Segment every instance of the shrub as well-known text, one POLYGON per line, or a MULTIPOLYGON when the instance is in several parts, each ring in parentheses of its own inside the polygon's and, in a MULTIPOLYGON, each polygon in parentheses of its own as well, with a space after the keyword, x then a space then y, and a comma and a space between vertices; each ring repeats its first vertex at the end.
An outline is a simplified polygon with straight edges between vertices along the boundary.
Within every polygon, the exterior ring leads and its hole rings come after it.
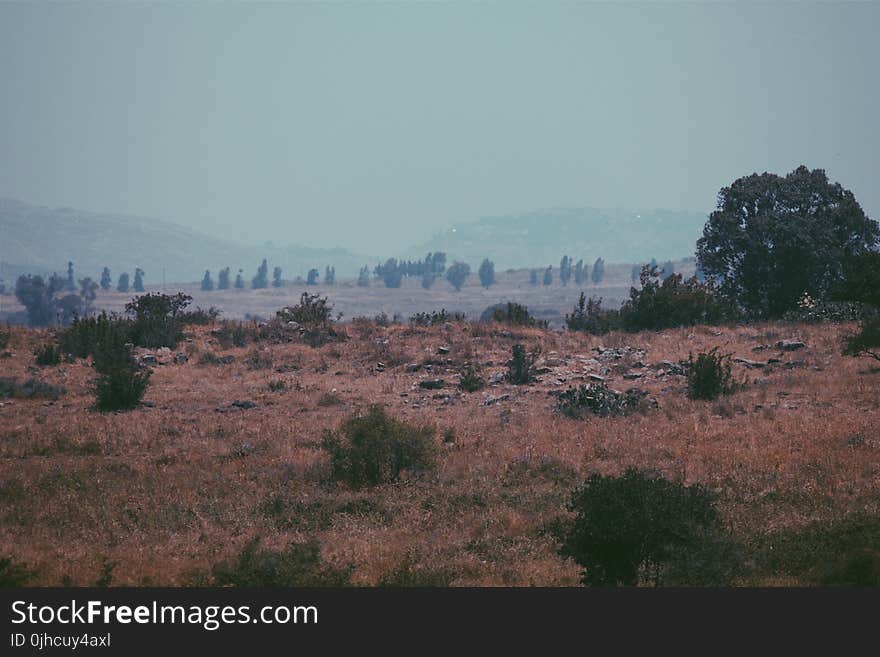
POLYGON ((58 342, 60 351, 64 354, 71 357, 84 358, 94 355, 97 345, 111 339, 117 339, 127 342, 131 341, 131 320, 102 312, 100 315, 89 317, 76 317, 71 325, 58 334, 58 342))
POLYGON ((482 314, 480 320, 484 322, 492 321, 515 326, 523 326, 530 327, 547 328, 550 323, 546 320, 540 320, 532 316, 526 306, 512 302, 508 302, 505 304, 497 304, 489 307, 482 314))
POLYGON ((706 353, 699 353, 696 359, 690 354, 684 368, 686 373, 688 388, 688 396, 692 399, 712 400, 723 394, 728 394, 734 390, 735 384, 732 380, 730 355, 720 355, 717 347, 706 353))
POLYGON ((0 588, 18 588, 26 585, 35 578, 36 573, 23 564, 16 562, 11 556, 0 557, 0 588))
POLYGON ((335 568, 322 562, 320 555, 320 547, 317 541, 291 542, 284 551, 277 551, 260 547, 260 538, 254 538, 247 542, 236 556, 213 565, 211 573, 211 583, 216 586, 247 587, 337 587, 350 584, 351 568, 335 568))
POLYGON ((276 316, 280 322, 288 324, 292 322, 296 324, 304 341, 311 346, 319 346, 327 342, 340 339, 344 336, 336 331, 332 314, 332 306, 329 305, 326 297, 322 298, 317 294, 311 294, 304 292, 301 296, 300 303, 295 306, 289 306, 277 311, 276 316))
POLYGON ((217 308, 212 306, 207 309, 203 309, 199 307, 192 311, 186 311, 180 312, 178 316, 179 320, 182 325, 209 325, 214 323, 222 312, 217 308))
POLYGON ((40 366, 50 366, 59 365, 61 361, 61 349, 56 345, 52 343, 47 343, 37 348, 34 352, 36 363, 40 366))
POLYGON ((174 348, 183 337, 182 330, 185 318, 184 309, 193 300, 190 296, 179 293, 175 295, 168 295, 160 293, 148 293, 132 299, 125 307, 126 312, 133 318, 130 337, 133 344, 149 348, 167 347, 174 348))
POLYGON ((140 366, 134 356, 131 344, 123 341, 122 337, 117 334, 109 337, 107 341, 100 343, 94 354, 93 365, 98 374, 94 389, 96 396, 96 409, 102 411, 127 410, 138 406, 146 390, 151 373, 140 366))
POLYGON ((458 312, 449 313, 444 308, 439 311, 433 311, 429 313, 425 312, 419 312, 411 316, 409 320, 411 325, 424 327, 441 325, 447 322, 458 322, 466 320, 466 314, 458 312))
POLYGON ((524 345, 517 344, 512 346, 512 357, 508 364, 508 371, 506 375, 506 380, 512 384, 521 385, 530 383, 534 378, 533 366, 538 356, 538 351, 527 354, 524 345))
POLYGON ((460 373, 458 388, 466 392, 477 392, 485 386, 485 382, 480 372, 479 366, 471 361, 467 361, 464 365, 460 373))
POLYGON ((331 461, 332 479, 344 481, 355 487, 378 484, 393 481, 405 470, 426 470, 433 467, 435 451, 433 440, 434 432, 432 428, 409 425, 389 417, 380 406, 372 406, 365 416, 353 416, 344 422, 339 432, 325 431, 321 446, 329 453, 331 461))
POLYGON ((41 380, 31 378, 20 384, 16 378, 1 377, 0 380, 0 398, 8 397, 6 398, 30 399, 40 398, 52 400, 57 400, 65 391, 64 387, 57 386, 41 380))
POLYGON ((237 347, 238 348, 244 347, 257 336, 254 328, 235 321, 224 321, 219 328, 213 330, 212 334, 218 341, 223 348, 237 347))
POLYGON ((598 335, 604 334, 619 327, 619 312, 601 309, 602 298, 586 297, 582 291, 579 300, 572 313, 565 316, 565 324, 570 331, 575 331, 598 335))
POLYGON ((556 407, 559 412, 568 417, 577 419, 590 415, 609 416, 626 415, 640 408, 647 393, 637 388, 632 388, 622 393, 611 389, 604 383, 592 383, 591 385, 568 389, 557 397, 556 407))
POLYGON ((662 585, 668 563, 681 557, 682 552, 696 551, 712 540, 720 528, 720 520, 714 507, 712 495, 699 484, 688 486, 666 480, 653 473, 630 468, 620 477, 593 474, 573 494, 567 509, 576 514, 562 541, 561 554, 571 557, 583 568, 582 580, 586 585, 608 586, 645 584, 662 585))
POLYGON ((843 354, 853 356, 869 356, 880 361, 880 315, 876 315, 863 320, 860 325, 858 333, 845 338, 843 354))
POLYGON ((640 276, 641 288, 630 288, 630 298, 622 306, 619 312, 621 327, 628 331, 653 330, 700 324, 717 324, 731 315, 726 304, 721 301, 711 284, 701 282, 695 277, 686 280, 679 274, 658 273, 655 267, 644 266, 640 276))

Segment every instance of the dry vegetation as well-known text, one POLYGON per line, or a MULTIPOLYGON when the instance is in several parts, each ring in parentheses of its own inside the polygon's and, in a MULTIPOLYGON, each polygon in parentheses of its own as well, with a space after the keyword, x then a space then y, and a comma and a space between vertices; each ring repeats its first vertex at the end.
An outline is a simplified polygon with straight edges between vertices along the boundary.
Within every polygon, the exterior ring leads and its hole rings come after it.
MULTIPOLYGON (((351 582, 368 586, 407 578, 452 585, 577 585, 579 567, 558 555, 553 527, 565 518, 570 492, 591 473, 616 474, 631 466, 654 468, 669 478, 701 483, 716 494, 724 525, 746 546, 765 545, 768 535, 820 522, 829 526, 852 514, 880 515, 880 378, 865 361, 840 355, 842 336, 851 326, 771 324, 697 328, 601 336, 457 323, 431 328, 362 324, 345 326, 349 339, 314 348, 298 343, 222 348, 207 327, 191 327, 179 349, 189 357, 181 364, 162 354, 141 407, 131 412, 103 414, 91 410, 94 372, 85 360, 37 369, 32 352, 47 340, 46 330, 14 329, 0 375, 22 380, 37 378, 65 389, 60 398, 0 399, 0 553, 35 570, 34 584, 180 585, 194 583, 215 564, 234 555, 255 536, 267 547, 282 550, 292 541, 318 540, 325 563, 352 568, 351 582), (436 427, 437 469, 386 484, 356 489, 328 480, 329 458, 321 448, 322 433, 373 403, 383 404, 391 417, 436 427), (688 400, 685 378, 651 367, 660 361, 676 361, 715 347, 740 358, 783 361, 757 370, 734 364, 734 375, 749 382, 736 393, 711 402, 688 400), (569 419, 554 411, 554 392, 585 382, 588 374, 604 375, 611 387, 640 386, 660 405, 625 417, 569 419), (463 363, 477 361, 485 378, 504 371, 514 343, 541 349, 539 380, 527 385, 493 384, 475 393, 462 393, 455 387, 463 363), (596 346, 636 347, 645 353, 604 361, 596 346), (788 337, 807 344, 800 352, 754 349, 788 337), (417 384, 426 379, 444 379, 445 388, 425 390, 417 384), (235 356, 231 363, 203 358, 205 354, 235 356)), ((736 584, 784 585, 802 583, 796 576, 752 568, 736 584)))

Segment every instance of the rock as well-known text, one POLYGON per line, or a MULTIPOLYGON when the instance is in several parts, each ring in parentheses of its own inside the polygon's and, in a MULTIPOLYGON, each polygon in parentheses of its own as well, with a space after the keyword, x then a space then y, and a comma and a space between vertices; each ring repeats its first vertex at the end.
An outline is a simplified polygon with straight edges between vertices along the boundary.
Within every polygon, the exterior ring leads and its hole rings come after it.
POLYGON ((739 357, 736 357, 732 360, 735 362, 743 365, 749 368, 764 368, 767 364, 763 362, 755 361, 739 357))
POLYGON ((564 365, 563 359, 556 357, 549 357, 544 360, 544 365, 548 367, 558 367, 564 365))
POLYGON ((450 353, 450 348, 445 346, 441 346, 437 348, 437 353, 441 355, 445 355, 450 353))
POLYGON ((441 379, 430 379, 428 380, 424 380, 419 382, 419 387, 423 389, 438 389, 442 388, 447 384, 441 379))
POLYGON ((224 365, 233 363, 235 360, 235 355, 224 355, 216 359, 216 363, 224 365))
POLYGON ((505 374, 501 372, 497 372, 499 373, 492 374, 489 379, 489 384, 498 384, 503 382, 505 378, 505 374))
POLYGON ((243 409, 251 409, 256 407, 256 404, 254 402, 247 400, 236 400, 231 403, 229 407, 233 407, 243 409))
POLYGON ((591 374, 587 374, 587 378, 592 381, 597 382, 605 382, 605 377, 590 373, 591 374))
POLYGON ((386 365, 382 362, 377 362, 375 366, 375 370, 379 372, 381 372, 385 371, 386 367, 386 365))
POLYGON ((772 357, 767 360, 767 364, 769 365, 778 364, 783 362, 782 359, 772 357))
POLYGON ((805 361, 799 360, 793 361, 785 362, 783 366, 786 369, 792 369, 804 367, 806 365, 805 361))
POLYGON ((171 351, 171 349, 167 347, 161 347, 157 349, 157 353, 164 356, 166 355, 170 355, 171 351))
POLYGON ((630 380, 634 380, 639 379, 643 376, 642 375, 641 373, 632 372, 628 372, 623 375, 623 379, 630 380))
POLYGON ((182 352, 178 352, 174 357, 174 364, 182 364, 188 362, 188 355, 182 352))
POLYGON ((423 366, 419 363, 410 363, 405 366, 405 371, 409 373, 414 373, 419 371, 423 366))
POLYGON ((143 365, 158 365, 158 359, 155 355, 151 354, 145 354, 140 357, 140 363, 143 365))
POLYGON ((552 370, 548 367, 540 367, 533 370, 534 374, 538 375, 547 374, 551 372, 552 370))
POLYGON ((795 340, 781 340, 776 343, 776 347, 784 351, 794 351, 802 349, 806 347, 805 343, 801 341, 795 340))
POLYGON ((503 401, 509 399, 510 395, 508 394, 501 394, 503 395, 496 396, 488 395, 484 400, 484 405, 488 406, 496 404, 498 402, 503 401))

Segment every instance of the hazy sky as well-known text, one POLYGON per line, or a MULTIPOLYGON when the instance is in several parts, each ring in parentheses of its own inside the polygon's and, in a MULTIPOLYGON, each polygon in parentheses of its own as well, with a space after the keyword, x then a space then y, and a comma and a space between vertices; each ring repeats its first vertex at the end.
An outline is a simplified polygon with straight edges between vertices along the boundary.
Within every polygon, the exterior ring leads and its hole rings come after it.
POLYGON ((880 4, 612 4, 495 3, 221 4, 191 2, 160 4, 0 4, 0 194, 42 204, 156 216, 244 242, 294 242, 384 254, 424 239, 451 224, 484 216, 544 208, 583 206, 711 210, 719 188, 752 171, 788 172, 800 164, 822 168, 852 191, 872 218, 880 218, 879 137, 880 4))

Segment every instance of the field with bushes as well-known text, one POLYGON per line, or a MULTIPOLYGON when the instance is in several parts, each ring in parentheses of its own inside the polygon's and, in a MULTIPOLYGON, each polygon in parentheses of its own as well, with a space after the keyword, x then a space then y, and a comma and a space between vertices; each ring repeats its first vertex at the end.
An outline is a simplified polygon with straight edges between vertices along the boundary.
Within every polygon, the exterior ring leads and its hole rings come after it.
MULTIPOLYGON (((122 412, 97 411, 92 357, 55 359, 44 348, 58 339, 52 329, 11 328, 0 358, 0 574, 5 582, 39 585, 227 585, 308 584, 482 586, 579 585, 584 576, 576 490, 585 505, 652 490, 672 533, 682 523, 707 539, 650 558, 639 566, 639 584, 820 585, 872 581, 880 559, 880 377, 871 360, 841 355, 843 339, 856 328, 852 323, 801 324, 784 322, 693 327, 595 336, 551 329, 442 320, 423 326, 362 320, 338 326, 322 340, 215 321, 186 327, 175 348, 136 348, 132 356, 150 377, 141 404, 122 412), (728 377, 708 401, 693 392, 715 361, 688 362, 690 354, 716 354, 728 377), (679 486, 666 504, 657 477, 679 486), (619 491, 602 486, 626 479, 633 487, 619 491), (519 375, 509 361, 518 350, 519 375), (708 519, 696 528, 697 510, 708 519)), ((641 520, 623 515, 603 532, 629 531, 641 520)))

